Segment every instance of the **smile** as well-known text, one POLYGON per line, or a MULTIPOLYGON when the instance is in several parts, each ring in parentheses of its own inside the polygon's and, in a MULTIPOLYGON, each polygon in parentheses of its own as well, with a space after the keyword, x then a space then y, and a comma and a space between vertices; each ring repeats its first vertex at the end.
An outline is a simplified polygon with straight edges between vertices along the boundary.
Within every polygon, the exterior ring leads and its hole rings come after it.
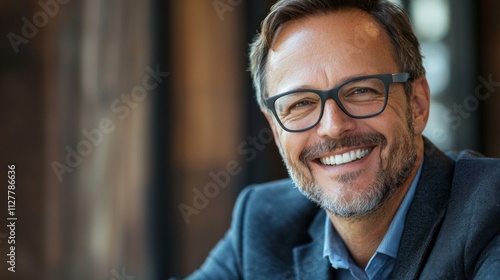
POLYGON ((324 157, 319 159, 322 164, 327 165, 340 165, 348 163, 362 158, 366 156, 372 149, 370 148, 367 148, 363 149, 358 149, 347 152, 343 154, 335 155, 327 157, 324 157))

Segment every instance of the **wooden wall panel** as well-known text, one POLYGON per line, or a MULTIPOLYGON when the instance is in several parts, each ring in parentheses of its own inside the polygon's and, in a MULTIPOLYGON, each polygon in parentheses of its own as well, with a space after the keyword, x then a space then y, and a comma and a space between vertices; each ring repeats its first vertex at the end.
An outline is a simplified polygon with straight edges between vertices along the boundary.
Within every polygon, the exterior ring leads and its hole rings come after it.
MULTIPOLYGON (((174 16, 172 29, 173 47, 173 62, 172 77, 174 101, 171 107, 174 111, 172 159, 174 166, 173 172, 177 177, 172 186, 181 190, 177 201, 194 208, 193 199, 197 190, 203 192, 206 185, 215 181, 208 173, 225 171, 228 163, 233 161, 240 162, 241 156, 238 152, 237 148, 244 130, 244 120, 242 84, 246 60, 246 47, 243 43, 244 32, 242 15, 244 11, 242 6, 235 6, 219 15, 214 5, 215 1, 196 0, 198 1, 173 1, 172 11, 174 16)), ((190 273, 202 263, 209 251, 228 228, 235 195, 239 189, 238 176, 231 176, 228 186, 220 189, 203 209, 196 209, 199 213, 189 216, 189 225, 181 214, 177 212, 180 236, 184 237, 182 241, 182 250, 179 254, 182 266, 181 270, 184 275, 190 273)))
MULTIPOLYGON (((111 106, 115 100, 121 100, 122 94, 130 95, 133 88, 143 84, 143 79, 148 73, 145 67, 156 68, 156 64, 150 60, 150 48, 149 1, 56 0, 34 1, 3 1, 0 5, 0 30, 4 39, 0 40, 0 123, 2 130, 0 163, 4 171, 7 164, 15 163, 17 171, 17 212, 19 224, 16 228, 16 273, 7 272, 5 230, 0 230, 0 279, 111 279, 123 276, 123 272, 141 279, 149 279, 147 266, 148 250, 146 239, 147 206, 148 152, 149 103, 147 97, 134 108, 130 107, 130 115, 121 119, 111 106), (69 147, 75 150, 82 141, 88 140, 82 131, 94 131, 106 117, 111 119, 115 129, 93 145, 90 152, 73 168, 58 178, 52 164, 56 162, 66 165, 69 147), (5 35, 13 32, 21 36, 27 20, 38 26, 15 50, 5 35)), ((4 188, 0 193, 0 219, 5 222, 6 192, 4 188)))
POLYGON ((23 24, 22 17, 31 18, 37 8, 36 1, 3 1, 0 5, 0 33, 3 37, 0 41, 0 126, 1 130, 0 139, 0 177, 2 181, 0 193, 0 279, 28 279, 37 274, 43 274, 44 238, 43 226, 44 222, 44 203, 43 199, 45 192, 43 181, 44 177, 42 170, 44 166, 43 157, 44 138, 43 133, 44 122, 43 109, 43 96, 40 90, 43 86, 42 71, 42 53, 41 49, 43 42, 42 31, 32 32, 33 38, 25 38, 22 32, 23 24), (15 227, 12 235, 7 226, 7 165, 15 164, 15 188, 14 192, 15 202, 15 227), (8 270, 11 265, 7 263, 7 254, 11 254, 10 246, 15 246, 15 273, 8 270), (13 37, 12 43, 8 36, 9 34, 13 37))

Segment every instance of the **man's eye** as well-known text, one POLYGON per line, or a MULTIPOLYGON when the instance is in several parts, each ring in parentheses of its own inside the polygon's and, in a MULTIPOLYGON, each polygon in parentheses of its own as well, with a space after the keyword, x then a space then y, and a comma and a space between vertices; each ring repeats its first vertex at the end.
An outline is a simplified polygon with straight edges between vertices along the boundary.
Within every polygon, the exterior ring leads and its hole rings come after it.
POLYGON ((373 88, 365 87, 361 88, 354 88, 345 93, 345 98, 372 98, 381 96, 384 94, 382 90, 377 90, 373 88))
POLYGON ((370 92, 370 89, 366 88, 360 88, 355 90, 354 89, 353 94, 365 94, 370 92))
POLYGON ((305 100, 298 102, 294 104, 291 108, 293 109, 294 108, 298 108, 307 106, 312 104, 312 102, 305 100))

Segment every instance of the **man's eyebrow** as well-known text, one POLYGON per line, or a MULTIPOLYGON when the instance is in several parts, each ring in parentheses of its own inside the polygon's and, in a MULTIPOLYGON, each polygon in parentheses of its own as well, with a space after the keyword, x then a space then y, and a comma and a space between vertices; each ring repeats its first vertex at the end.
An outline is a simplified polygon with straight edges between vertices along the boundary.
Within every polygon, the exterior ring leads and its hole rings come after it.
POLYGON ((339 85, 344 83, 350 80, 355 78, 364 76, 375 75, 374 73, 359 73, 361 74, 350 75, 342 79, 337 83, 333 86, 326 89, 319 89, 310 85, 306 84, 294 86, 290 88, 280 92, 277 94, 280 94, 292 91, 301 90, 329 90, 338 86, 339 85))

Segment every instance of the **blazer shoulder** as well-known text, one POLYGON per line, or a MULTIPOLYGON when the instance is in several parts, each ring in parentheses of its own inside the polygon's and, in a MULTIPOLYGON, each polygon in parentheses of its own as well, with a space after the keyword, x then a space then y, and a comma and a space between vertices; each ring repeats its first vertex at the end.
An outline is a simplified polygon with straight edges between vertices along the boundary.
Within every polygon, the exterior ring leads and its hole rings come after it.
POLYGON ((480 271, 487 272, 493 262, 497 268, 496 259, 489 252, 499 252, 497 247, 491 249, 488 244, 499 244, 498 236, 500 236, 500 202, 500 159, 483 157, 475 152, 465 151, 451 154, 455 164, 450 197, 445 218, 441 227, 441 235, 436 242, 441 242, 446 249, 436 250, 435 255, 442 261, 440 268, 445 267, 445 263, 462 268, 464 274, 471 278, 479 269, 484 261, 487 265, 480 271))
POLYGON ((251 185, 245 188, 243 192, 251 193, 252 196, 259 199, 262 203, 266 203, 270 202, 274 203, 278 200, 290 200, 297 201, 308 200, 300 192, 296 186, 290 178, 284 179, 258 184, 251 185))
POLYGON ((241 193, 236 204, 236 212, 238 212, 238 218, 243 225, 247 230, 252 228, 260 232, 266 232, 270 233, 279 231, 296 229, 302 231, 307 229, 314 219, 320 210, 320 207, 308 199, 300 192, 291 179, 283 179, 276 181, 248 186, 241 193))
MULTIPOLYGON (((498 202, 500 199, 500 159, 483 157, 479 153, 468 151, 463 151, 458 153, 446 153, 455 161, 455 165, 453 174, 453 186, 451 196, 451 200, 457 202, 461 207, 461 211, 468 211, 487 210, 489 206, 498 209, 498 202)), ((492 211, 487 211, 490 215, 497 210, 492 211)))
POLYGON ((247 207, 265 210, 278 210, 286 214, 290 214, 293 212, 299 212, 311 208, 319 208, 301 193, 291 179, 288 178, 261 184, 250 185, 243 190, 240 196, 247 196, 247 207))
POLYGON ((458 152, 448 152, 445 154, 455 161, 455 177, 462 178, 465 182, 484 183, 493 186, 500 186, 500 159, 484 157, 480 154, 474 151, 468 150, 458 152))

